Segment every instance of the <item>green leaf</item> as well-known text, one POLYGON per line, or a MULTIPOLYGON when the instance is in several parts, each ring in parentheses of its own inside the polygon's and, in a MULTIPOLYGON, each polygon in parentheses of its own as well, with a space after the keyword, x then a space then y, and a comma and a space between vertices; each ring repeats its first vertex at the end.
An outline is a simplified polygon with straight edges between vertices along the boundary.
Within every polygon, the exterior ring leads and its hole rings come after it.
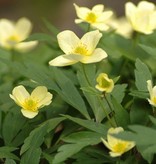
POLYGON ((58 152, 55 156, 53 162, 53 164, 59 164, 67 159, 78 152, 86 146, 88 145, 85 143, 78 143, 76 144, 66 144, 62 146, 58 149, 58 152))
POLYGON ((92 120, 86 120, 74 117, 67 115, 62 115, 66 118, 67 118, 72 121, 82 126, 83 127, 84 127, 92 131, 102 134, 104 136, 108 135, 107 134, 107 132, 108 128, 103 124, 96 122, 95 122, 92 120))
POLYGON ((149 93, 144 91, 132 90, 130 93, 131 96, 136 97, 143 99, 147 99, 149 95, 149 93))
POLYGON ((56 163, 61 162, 65 160, 78 152, 83 148, 89 145, 95 145, 101 142, 101 137, 103 137, 103 135, 98 133, 87 131, 80 131, 82 132, 77 132, 73 133, 68 136, 64 138, 63 137, 63 141, 70 143, 72 144, 66 144, 62 146, 58 149, 58 152, 55 157, 53 162, 55 163, 56 161, 56 163))
POLYGON ((66 101, 75 108, 84 116, 88 119, 90 119, 90 117, 86 108, 85 103, 82 98, 80 94, 70 79, 65 76, 62 71, 56 68, 53 68, 53 71, 55 79, 57 83, 60 88, 61 92, 59 92, 60 96, 62 96, 65 101, 66 101))
POLYGON ((135 65, 136 66, 135 73, 135 84, 138 90, 141 91, 148 91, 147 86, 147 80, 152 80, 152 77, 150 72, 147 66, 142 62, 140 61, 142 60, 137 59, 135 65))
POLYGON ((73 133, 68 136, 64 138, 63 137, 63 141, 70 143, 86 143, 88 145, 95 145, 99 143, 100 141, 101 143, 101 137, 103 137, 103 135, 96 132, 95 134, 95 132, 87 131, 80 131, 82 132, 77 132, 73 133))
POLYGON ((35 40, 40 41, 47 41, 52 42, 52 36, 51 38, 48 34, 40 33, 37 33, 30 35, 27 39, 22 42, 37 41, 35 40))
POLYGON ((59 123, 65 119, 66 118, 63 118, 59 117, 61 118, 56 118, 48 120, 39 126, 40 127, 35 128, 25 140, 20 152, 20 154, 22 154, 32 147, 37 149, 38 148, 39 148, 42 143, 43 143, 45 135, 56 127, 59 123))
POLYGON ((121 85, 117 84, 117 86, 116 84, 111 94, 114 96, 112 97, 115 97, 118 103, 121 103, 125 95, 125 90, 127 86, 127 84, 123 84, 121 85))
POLYGON ((146 125, 148 123, 149 119, 148 115, 153 111, 148 107, 150 106, 147 106, 147 102, 143 101, 144 100, 134 99, 133 102, 130 112, 130 120, 132 124, 139 124, 146 125))
POLYGON ((14 160, 10 159, 6 159, 4 164, 16 164, 16 162, 14 160))
POLYGON ((149 162, 147 163, 152 163, 152 161, 154 157, 154 156, 156 153, 156 143, 155 145, 147 146, 149 147, 145 146, 138 146, 138 149, 143 157, 145 159, 149 162))
POLYGON ((0 147, 0 159, 3 158, 8 158, 18 160, 20 159, 15 155, 12 153, 10 153, 14 151, 18 148, 3 146, 5 147, 0 147))
POLYGON ((126 127, 127 127, 127 126, 130 122, 130 120, 128 112, 127 113, 126 109, 123 108, 121 104, 119 104, 119 102, 113 97, 111 97, 112 102, 114 111, 115 113, 115 119, 117 123, 117 126, 126 127))
MULTIPOLYGON (((78 78, 81 88, 87 88, 88 90, 88 86, 90 88, 95 88, 96 69, 96 68, 95 64, 90 64, 86 65, 83 64, 79 65, 79 69, 77 73, 78 78)), ((88 91, 87 93, 84 89, 83 93, 87 100, 93 112, 97 122, 101 122, 105 116, 105 115, 99 101, 99 96, 94 95, 96 94, 90 94, 88 91)), ((102 101, 101 103, 103 103, 102 101)))
POLYGON ((140 47, 147 52, 150 56, 148 57, 152 57, 153 61, 155 59, 156 61, 156 56, 155 51, 156 53, 156 48, 154 46, 154 48, 146 45, 140 44, 139 45, 140 47))
POLYGON ((42 152, 40 148, 35 148, 31 147, 22 157, 20 163, 21 164, 27 164, 25 163, 32 164, 39 164, 40 158, 42 152))
POLYGON ((156 124, 156 118, 154 118, 154 117, 150 115, 149 117, 151 121, 155 126, 156 124))
POLYGON ((16 145, 12 145, 14 144, 12 142, 13 140, 17 135, 23 127, 25 124, 27 119, 22 116, 20 112, 20 109, 14 110, 16 109, 9 109, 13 111, 6 114, 8 115, 5 116, 2 128, 2 133, 4 140, 5 144, 8 145, 17 146, 16 145))

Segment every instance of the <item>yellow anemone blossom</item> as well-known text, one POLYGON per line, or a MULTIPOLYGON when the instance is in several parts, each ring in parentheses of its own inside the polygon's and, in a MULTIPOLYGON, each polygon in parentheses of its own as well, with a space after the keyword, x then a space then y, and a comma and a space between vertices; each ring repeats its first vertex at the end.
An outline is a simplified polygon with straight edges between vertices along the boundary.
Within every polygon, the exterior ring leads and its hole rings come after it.
POLYGON ((75 19, 75 23, 77 23, 86 22, 90 24, 93 28, 98 29, 102 31, 105 31, 109 29, 109 27, 106 23, 108 19, 112 16, 113 12, 109 10, 110 11, 104 11, 104 5, 100 4, 96 5, 90 10, 89 8, 85 7, 79 7, 78 5, 74 4, 77 15, 79 19, 75 19))
POLYGON ((127 141, 116 138, 113 136, 111 135, 113 134, 117 134, 123 131, 124 131, 122 127, 119 127, 115 128, 111 128, 108 130, 107 137, 107 141, 102 138, 102 141, 105 146, 112 151, 109 152, 110 156, 115 157, 120 156, 124 153, 128 151, 134 147, 135 145, 136 144, 132 141, 127 141))
POLYGON ((10 96, 15 102, 15 103, 21 107, 22 107, 21 111, 24 116, 28 118, 34 118, 38 113, 40 108, 41 108, 48 105, 52 102, 52 99, 53 95, 47 91, 47 88, 43 86, 39 86, 34 89, 30 95, 27 90, 23 87, 25 86, 20 85, 20 86, 15 87, 10 95, 10 96))
POLYGON ((153 3, 145 1, 140 1, 138 4, 138 6, 136 6, 131 2, 127 2, 125 5, 125 10, 126 16, 132 26, 134 30, 139 32, 142 33, 147 34, 151 34, 156 27, 156 7, 153 3))
POLYGON ((26 39, 29 35, 32 29, 32 25, 30 21, 26 18, 22 17, 24 18, 20 18, 17 22, 13 22, 7 19, 0 19, 0 46, 5 48, 8 49, 14 49, 21 52, 24 52, 31 49, 36 46, 38 42, 37 41, 23 42, 22 41, 26 39))
POLYGON ((148 99, 149 103, 153 106, 156 107, 156 86, 153 87, 152 84, 151 80, 148 80, 147 83, 147 87, 150 95, 150 99, 148 99))
POLYGON ((80 40, 73 31, 66 30, 62 32, 61 32, 57 35, 58 43, 60 47, 65 54, 62 55, 57 57, 49 62, 50 65, 53 66, 66 66, 74 64, 78 62, 85 63, 93 63, 98 62, 107 57, 107 56, 106 52, 102 49, 100 48, 96 48, 97 45, 99 41, 102 36, 102 34, 97 30, 86 33, 80 40))
POLYGON ((107 23, 111 28, 115 30, 115 34, 116 33, 125 37, 126 38, 130 38, 133 31, 132 27, 131 25, 125 17, 120 17, 118 18, 114 16, 115 17, 111 17, 107 23))
POLYGON ((108 75, 104 73, 100 73, 97 78, 96 80, 98 84, 95 86, 97 90, 98 89, 100 91, 104 92, 109 93, 113 90, 114 86, 114 83, 112 79, 109 79, 108 75))

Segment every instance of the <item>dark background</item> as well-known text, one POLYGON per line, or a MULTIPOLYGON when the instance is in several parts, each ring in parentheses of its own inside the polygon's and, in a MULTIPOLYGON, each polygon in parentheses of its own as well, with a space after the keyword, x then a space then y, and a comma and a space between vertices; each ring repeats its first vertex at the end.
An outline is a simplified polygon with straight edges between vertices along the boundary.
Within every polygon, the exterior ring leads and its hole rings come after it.
MULTIPOLYGON (((42 18, 46 18, 48 20, 54 25, 61 30, 67 29, 72 30, 78 30, 78 27, 75 25, 74 20, 76 16, 75 10, 73 6, 73 2, 80 6, 85 6, 89 8, 97 4, 103 4, 108 8, 112 9, 118 15, 116 16, 120 16, 124 15, 124 6, 127 1, 128 0, 0 0, 0 18, 5 18, 13 20, 17 20, 19 18, 24 16, 27 17, 33 22, 34 26, 34 31, 39 31, 41 30, 44 23, 43 24, 42 18)), ((136 4, 140 1, 138 0, 132 0, 130 1, 136 4)))

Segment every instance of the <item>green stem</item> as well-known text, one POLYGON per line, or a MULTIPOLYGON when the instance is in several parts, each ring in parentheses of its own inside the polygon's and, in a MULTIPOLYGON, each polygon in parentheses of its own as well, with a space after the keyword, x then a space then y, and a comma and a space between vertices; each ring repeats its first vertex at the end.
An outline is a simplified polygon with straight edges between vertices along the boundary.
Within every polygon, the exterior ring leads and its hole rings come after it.
POLYGON ((88 27, 86 32, 89 32, 90 31, 90 27, 91 27, 89 23, 88 22, 88 27))
POLYGON ((105 114, 111 126, 112 127, 116 127, 111 119, 109 115, 106 111, 104 106, 99 96, 98 99, 98 100, 103 110, 103 111, 105 114))
POLYGON ((80 64, 82 65, 82 69, 85 77, 87 81, 88 85, 92 87, 92 85, 89 80, 86 73, 84 64, 80 64))
MULTIPOLYGON (((112 127, 115 127, 114 124, 111 119, 109 115, 105 109, 105 108, 102 101, 100 97, 98 95, 98 100, 103 110, 103 111, 105 114, 109 122, 112 127)), ((84 64, 81 64, 83 72, 84 75, 87 82, 90 87, 92 87, 92 84, 90 82, 86 73, 84 64)))

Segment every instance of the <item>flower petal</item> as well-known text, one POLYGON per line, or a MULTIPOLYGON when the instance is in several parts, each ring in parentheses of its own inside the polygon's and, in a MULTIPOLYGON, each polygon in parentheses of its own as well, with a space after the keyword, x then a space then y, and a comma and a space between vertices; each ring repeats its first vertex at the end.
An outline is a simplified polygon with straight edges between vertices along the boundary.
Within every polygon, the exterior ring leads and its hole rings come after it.
POLYGON ((155 8, 155 5, 152 3, 145 1, 141 1, 138 5, 138 9, 141 10, 149 11, 148 10, 150 11, 153 10, 154 12, 155 8))
POLYGON ((86 63, 93 63, 98 62, 102 60, 107 57, 107 53, 102 49, 100 48, 99 48, 95 49, 95 50, 91 56, 83 56, 82 60, 79 62, 86 63))
POLYGON ((96 4, 98 5, 95 5, 92 9, 93 12, 98 13, 102 13, 104 9, 104 5, 100 4, 96 4))
POLYGON ((101 23, 99 22, 103 23, 107 23, 106 22, 113 14, 113 12, 111 11, 107 11, 105 12, 104 12, 101 14, 100 15, 97 19, 97 22, 101 23))
POLYGON ((27 42, 22 42, 18 43, 14 46, 14 50, 15 49, 18 51, 22 52, 26 52, 32 49, 36 46, 37 46, 38 42, 39 41, 31 41, 27 42))
POLYGON ((120 156, 125 152, 109 152, 110 156, 112 157, 116 157, 120 156))
POLYGON ((80 19, 85 20, 85 19, 87 15, 91 10, 85 7, 79 7, 78 5, 74 4, 74 5, 76 12, 77 15, 80 19))
POLYGON ((137 8, 136 7, 132 2, 127 2, 125 5, 125 12, 127 17, 128 15, 128 18, 131 18, 132 16, 132 14, 133 16, 137 8))
POLYGON ((151 80, 147 80, 147 88, 149 92, 150 96, 152 96, 152 89, 153 85, 152 87, 152 81, 151 80))
POLYGON ((58 66, 62 67, 63 66, 67 66, 77 63, 77 61, 73 59, 71 59, 71 55, 70 55, 63 55, 59 56, 49 62, 49 65, 54 66, 58 66), (69 56, 69 58, 67 57, 69 56))
POLYGON ((76 35, 74 32, 68 30, 64 30, 66 31, 61 32, 57 35, 58 43, 60 47, 65 54, 71 54, 73 50, 78 44, 80 40, 76 35))
POLYGON ((102 33, 101 33, 97 30, 93 31, 87 33, 81 38, 81 42, 85 45, 86 45, 88 50, 91 52, 93 52, 97 45, 99 41, 102 36, 102 33))
POLYGON ((30 118, 34 118, 38 113, 38 111, 34 112, 28 110, 22 109, 21 110, 22 114, 26 117, 32 119, 30 118))
POLYGON ((112 147, 110 147, 109 143, 105 140, 102 138, 101 139, 103 143, 108 149, 112 150, 112 147))
POLYGON ((15 28, 16 34, 20 37, 21 41, 27 38, 30 33, 32 29, 32 25, 30 21, 26 18, 20 18, 17 22, 15 26, 15 28))
POLYGON ((75 22, 76 24, 84 22, 82 19, 75 19, 75 22))
POLYGON ((6 19, 0 19, 0 40, 4 38, 5 40, 6 38, 7 37, 13 34, 14 30, 14 27, 13 22, 10 21, 6 19))
POLYGON ((44 99, 43 99, 38 103, 38 107, 41 108, 48 105, 52 102, 53 95, 52 94, 48 92, 45 96, 44 99))
POLYGON ((110 27, 107 25, 103 23, 93 23, 91 26, 95 29, 99 29, 101 31, 107 31, 110 27))
POLYGON ((35 88, 31 94, 32 99, 35 100, 35 98, 38 102, 38 108, 42 107, 46 105, 49 105, 51 103, 52 95, 52 94, 48 92, 46 87, 42 86, 39 86, 35 88))
POLYGON ((25 86, 20 85, 20 86, 15 87, 12 92, 12 96, 10 93, 10 97, 20 106, 22 106, 23 102, 24 104, 25 98, 26 100, 29 96, 30 98, 30 95, 24 87, 25 86))

